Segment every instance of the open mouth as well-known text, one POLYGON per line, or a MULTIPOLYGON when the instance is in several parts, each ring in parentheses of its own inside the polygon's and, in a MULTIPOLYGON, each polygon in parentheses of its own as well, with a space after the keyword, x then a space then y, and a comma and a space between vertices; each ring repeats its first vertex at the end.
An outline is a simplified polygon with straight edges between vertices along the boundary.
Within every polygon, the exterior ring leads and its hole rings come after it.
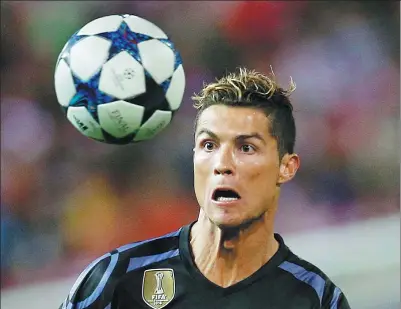
POLYGON ((239 194, 235 191, 231 189, 216 189, 213 194, 212 199, 215 201, 222 202, 231 201, 235 201, 240 199, 241 198, 239 194))

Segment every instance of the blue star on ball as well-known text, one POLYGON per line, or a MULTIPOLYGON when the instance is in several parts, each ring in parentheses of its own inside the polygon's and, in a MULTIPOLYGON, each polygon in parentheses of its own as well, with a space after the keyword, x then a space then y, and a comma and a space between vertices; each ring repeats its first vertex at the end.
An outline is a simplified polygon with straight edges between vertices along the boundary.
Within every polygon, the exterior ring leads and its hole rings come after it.
MULTIPOLYGON (((107 32, 96 34, 96 36, 104 38, 111 42, 107 61, 109 60, 122 51, 126 51, 131 55, 139 62, 141 62, 140 56, 137 44, 151 39, 153 39, 149 36, 131 31, 128 25, 123 21, 118 29, 113 32, 107 32)), ((77 92, 69 104, 71 106, 85 106, 92 116, 97 120, 97 105, 111 102, 116 99, 104 93, 98 89, 100 75, 100 71, 88 80, 90 81, 84 82, 73 75, 74 82, 77 92)), ((83 38, 87 37, 87 35, 75 35, 70 41, 63 54, 62 58, 66 60, 69 64, 69 51, 73 45, 83 38)))
POLYGON ((112 44, 109 51, 109 59, 111 58, 123 50, 126 51, 131 55, 139 62, 141 61, 137 44, 152 39, 152 37, 142 34, 131 31, 128 25, 123 21, 118 29, 114 32, 109 32, 97 34, 97 36, 102 37, 109 40, 112 44))

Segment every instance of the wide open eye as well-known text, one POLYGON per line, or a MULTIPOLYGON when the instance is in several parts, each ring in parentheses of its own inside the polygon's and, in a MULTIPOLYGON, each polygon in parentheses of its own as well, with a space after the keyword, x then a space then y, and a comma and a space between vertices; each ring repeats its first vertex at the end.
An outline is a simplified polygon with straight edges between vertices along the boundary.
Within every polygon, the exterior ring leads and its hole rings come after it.
POLYGON ((203 144, 203 148, 207 151, 212 151, 214 148, 214 144, 211 142, 206 142, 203 144))
POLYGON ((255 151, 255 148, 252 146, 248 144, 244 144, 246 145, 242 145, 240 149, 241 149, 242 152, 247 153, 251 153, 255 151))

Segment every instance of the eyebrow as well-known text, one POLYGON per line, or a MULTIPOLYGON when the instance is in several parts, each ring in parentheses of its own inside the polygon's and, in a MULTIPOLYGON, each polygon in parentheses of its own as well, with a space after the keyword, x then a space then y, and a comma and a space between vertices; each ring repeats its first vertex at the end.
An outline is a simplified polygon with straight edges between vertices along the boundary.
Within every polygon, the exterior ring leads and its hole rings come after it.
MULTIPOLYGON (((260 134, 256 132, 253 132, 249 134, 242 134, 235 137, 235 140, 238 141, 244 141, 248 139, 255 138, 266 144, 266 142, 260 134)), ((220 138, 215 133, 207 129, 202 129, 196 134, 196 138, 202 134, 205 134, 213 138, 214 139, 218 140, 220 138)))
POLYGON ((201 135, 204 134, 208 135, 213 138, 216 139, 218 139, 218 136, 213 132, 207 129, 202 129, 196 134, 196 138, 201 135))
POLYGON ((236 140, 239 141, 244 141, 248 139, 255 138, 259 140, 264 144, 266 144, 266 142, 260 134, 255 132, 256 133, 247 134, 243 134, 236 137, 236 140))

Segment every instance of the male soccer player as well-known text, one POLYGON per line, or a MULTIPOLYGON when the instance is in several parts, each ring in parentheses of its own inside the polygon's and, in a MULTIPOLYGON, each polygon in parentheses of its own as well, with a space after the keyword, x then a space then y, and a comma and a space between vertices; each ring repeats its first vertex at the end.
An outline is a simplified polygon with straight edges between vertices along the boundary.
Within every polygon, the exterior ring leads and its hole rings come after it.
POLYGON ((77 309, 130 309, 153 308, 190 309, 204 308, 209 309, 346 309, 350 307, 342 291, 318 268, 295 255, 285 244, 282 237, 274 232, 274 221, 281 185, 289 181, 295 176, 300 164, 300 158, 294 153, 295 125, 289 96, 295 88, 293 82, 286 91, 278 85, 273 75, 269 76, 244 69, 240 69, 208 85, 197 95, 193 97, 198 113, 195 121, 194 170, 195 193, 200 206, 199 216, 197 220, 167 235, 122 246, 98 258, 83 271, 60 308, 77 309))

